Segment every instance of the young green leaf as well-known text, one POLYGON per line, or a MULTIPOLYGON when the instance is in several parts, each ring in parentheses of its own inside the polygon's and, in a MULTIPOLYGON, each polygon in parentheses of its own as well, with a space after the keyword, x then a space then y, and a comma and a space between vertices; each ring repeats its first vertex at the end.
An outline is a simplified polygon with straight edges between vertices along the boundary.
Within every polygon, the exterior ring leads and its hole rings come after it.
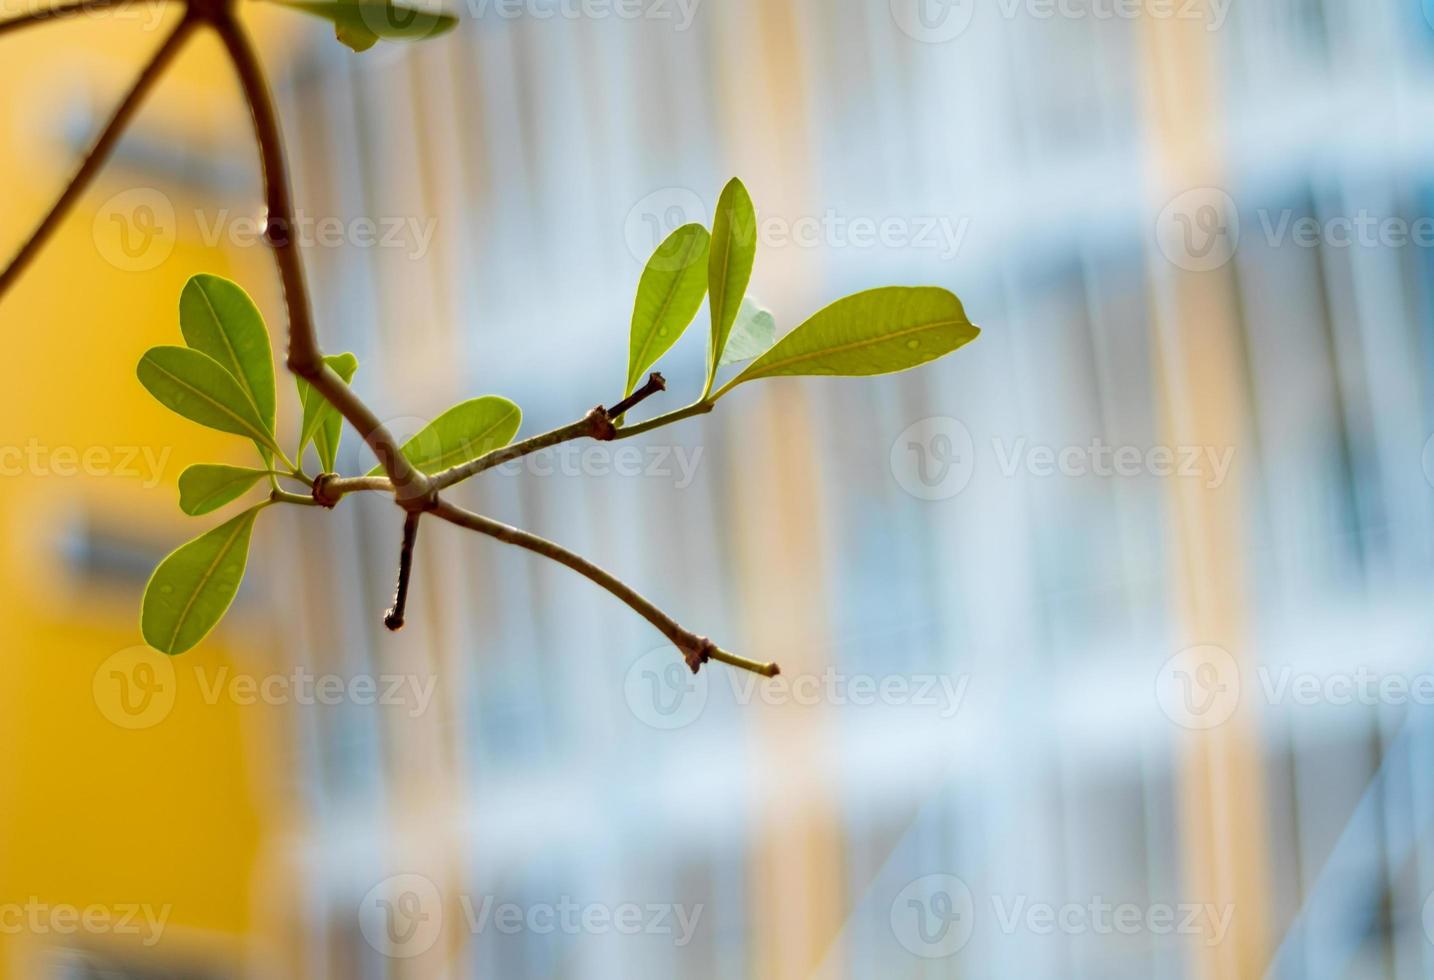
POLYGON ((249 295, 235 283, 213 275, 196 275, 184 286, 180 301, 180 326, 187 346, 212 358, 229 371, 251 402, 266 431, 274 431, 276 398, 273 356, 268 333, 261 314, 249 295))
POLYGON ((184 545, 165 558, 153 573, 145 590, 142 607, 142 630, 145 641, 156 650, 172 655, 188 651, 208 634, 228 610, 242 582, 255 518, 266 504, 251 509, 184 545))
MULTIPOLYGON (((446 411, 402 446, 401 451, 418 470, 429 475, 469 461, 509 444, 517 433, 521 420, 521 412, 518 406, 507 399, 495 396, 484 396, 457 405, 446 411)), ((368 475, 377 476, 383 472, 381 467, 375 467, 368 475)))
POLYGON ((708 271, 711 318, 711 339, 708 355, 708 376, 704 396, 711 391, 717 369, 750 281, 755 260, 757 232, 755 211, 749 194, 740 180, 734 178, 725 188, 719 200, 714 221, 708 271))
POLYGON ((720 362, 719 366, 743 362, 759 357, 775 343, 776 324, 773 314, 757 302, 749 295, 743 299, 741 307, 720 362))
MULTIPOLYGON (((311 440, 315 443, 324 473, 334 472, 342 430, 342 418, 337 409, 330 404, 307 382, 301 378, 295 378, 303 411, 303 420, 296 460, 301 462, 304 451, 311 440)), ((327 356, 323 360, 338 374, 345 384, 351 383, 358 367, 357 357, 351 353, 327 356)))
POLYGON ((253 404, 234 378, 221 364, 205 354, 187 348, 164 346, 150 349, 142 358, 137 369, 138 378, 154 397, 171 410, 202 425, 247 437, 264 447, 282 455, 271 432, 260 418, 253 404))
POLYGON ((380 39, 399 40, 421 40, 441 35, 453 29, 458 22, 455 17, 385 0, 274 0, 281 5, 334 23, 337 39, 356 52, 367 51, 380 39))
POLYGON ((947 290, 934 287, 888 287, 851 295, 821 310, 771 348, 719 391, 717 397, 739 384, 760 378, 799 375, 874 375, 905 370, 947 354, 975 338, 981 332, 967 318, 959 299, 947 290))
POLYGON ((209 513, 231 502, 241 496, 267 475, 267 471, 220 465, 201 464, 187 468, 179 477, 180 507, 186 515, 197 516, 209 513))
POLYGON ((631 324, 628 377, 625 394, 631 394, 645 373, 681 336, 696 315, 707 289, 709 234, 702 225, 694 223, 677 228, 655 251, 649 260, 639 283, 631 324))

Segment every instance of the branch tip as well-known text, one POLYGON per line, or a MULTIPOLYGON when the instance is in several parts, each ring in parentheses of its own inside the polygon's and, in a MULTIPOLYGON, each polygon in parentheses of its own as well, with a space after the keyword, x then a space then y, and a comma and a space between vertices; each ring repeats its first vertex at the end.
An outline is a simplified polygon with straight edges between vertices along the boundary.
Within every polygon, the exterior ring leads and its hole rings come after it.
POLYGON ((645 384, 630 395, 606 411, 606 415, 613 419, 620 418, 628 411, 656 393, 666 389, 665 379, 660 372, 652 372, 645 384))
POLYGON ((413 558, 422 511, 409 511, 405 518, 401 548, 398 578, 393 605, 386 613, 384 619, 384 626, 392 632, 397 632, 404 626, 406 606, 411 578, 413 558))

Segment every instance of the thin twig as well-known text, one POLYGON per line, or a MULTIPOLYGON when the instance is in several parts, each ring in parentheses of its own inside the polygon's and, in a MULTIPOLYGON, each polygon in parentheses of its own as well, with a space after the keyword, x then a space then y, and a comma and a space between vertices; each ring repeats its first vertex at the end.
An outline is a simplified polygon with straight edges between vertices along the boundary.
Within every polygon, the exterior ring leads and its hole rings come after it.
POLYGON ((643 387, 610 409, 596 408, 581 419, 567 425, 496 450, 476 459, 441 472, 432 477, 433 487, 437 490, 445 489, 487 470, 547 448, 580 438, 593 438, 605 441, 623 437, 625 429, 614 425, 614 420, 652 395, 667 388, 662 374, 654 372, 643 387))
POLYGON ((398 577, 393 605, 385 615, 384 624, 391 631, 398 632, 404 625, 406 608, 412 571, 413 559, 422 514, 418 511, 409 511, 405 517, 401 546, 398 577))
POLYGON ((714 660, 770 677, 781 672, 776 664, 753 661, 721 650, 710 640, 688 631, 627 585, 600 567, 546 539, 463 509, 447 501, 441 501, 432 514, 458 526, 473 530, 534 552, 576 571, 610 592, 648 621, 682 651, 694 674, 706 660, 714 660))
POLYGON ((136 81, 109 121, 60 197, 0 276, 0 300, 6 295, 96 176, 148 93, 170 65, 193 30, 196 22, 187 15, 160 46, 141 72, 136 81))
POLYGON ((653 372, 643 386, 617 404, 607 410, 607 414, 614 419, 619 419, 628 411, 656 393, 667 389, 664 377, 659 372, 653 372))
POLYGON ((313 320, 299 246, 294 234, 296 220, 280 125, 261 64, 242 26, 227 9, 214 19, 214 25, 234 65, 251 112, 264 175, 267 210, 265 237, 271 246, 282 282, 289 322, 288 368, 309 382, 350 423, 371 448, 391 480, 401 503, 417 509, 431 503, 432 490, 429 478, 417 470, 399 450, 397 441, 374 413, 323 360, 313 320))

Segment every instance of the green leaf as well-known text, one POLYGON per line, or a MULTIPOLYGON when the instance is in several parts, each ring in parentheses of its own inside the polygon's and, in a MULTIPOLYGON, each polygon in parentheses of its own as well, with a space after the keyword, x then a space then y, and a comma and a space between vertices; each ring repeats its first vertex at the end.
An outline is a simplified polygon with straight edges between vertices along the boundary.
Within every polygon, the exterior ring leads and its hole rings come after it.
POLYGON ((718 397, 738 384, 760 378, 799 375, 873 375, 906 370, 947 354, 975 338, 981 332, 967 318, 959 299, 947 290, 933 287, 887 287, 851 295, 821 310, 770 349, 718 392, 718 397))
POLYGON ((247 437, 264 447, 282 455, 271 432, 261 420, 253 404, 232 375, 218 362, 202 352, 179 347, 165 346, 150 349, 140 360, 137 370, 138 379, 154 397, 171 410, 202 425, 247 437))
POLYGON ((748 295, 743 300, 738 316, 721 359, 719 366, 747 361, 760 356, 775 343, 776 325, 774 315, 748 295))
MULTIPOLYGON (((504 398, 493 396, 483 396, 450 408, 403 445, 400 450, 418 470, 429 475, 469 461, 509 444, 517 433, 521 420, 521 412, 517 405, 504 398)), ((369 476, 383 475, 382 467, 374 467, 369 476)))
POLYGON ((197 516, 209 513, 235 500, 268 474, 264 470, 218 465, 203 464, 188 467, 179 477, 180 507, 186 515, 197 516))
POLYGON ((441 35, 453 29, 458 22, 455 17, 384 0, 276 0, 280 5, 333 22, 337 39, 356 52, 367 51, 380 39, 399 40, 421 40, 441 35))
POLYGON ((230 606, 242 582, 255 518, 265 504, 249 510, 177 549, 160 563, 146 586, 142 607, 142 632, 147 643, 157 650, 171 655, 185 652, 202 640, 222 618, 230 606))
POLYGON ((707 290, 707 270, 710 236, 702 225, 694 223, 677 228, 655 251, 649 260, 639 283, 631 325, 628 377, 625 394, 631 394, 647 370, 673 346, 693 320, 707 290))
MULTIPOLYGON (((342 430, 342 418, 337 409, 326 401, 313 386, 301 378, 296 378, 298 391, 303 410, 303 419, 296 461, 301 461, 305 449, 311 440, 315 442, 324 473, 334 472, 342 430)), ((325 363, 332 368, 346 384, 351 383, 358 366, 357 358, 352 352, 324 357, 325 363)))
POLYGON ((266 431, 274 432, 276 396, 272 347, 262 315, 248 294, 235 283, 213 275, 196 275, 184 286, 180 301, 180 326, 187 346, 214 359, 233 376, 254 407, 266 431))
POLYGON ((733 178, 723 191, 716 210, 709 256, 709 289, 712 331, 708 357, 708 378, 704 396, 711 391, 717 369, 750 281, 755 260, 757 232, 755 211, 749 194, 740 180, 733 178))

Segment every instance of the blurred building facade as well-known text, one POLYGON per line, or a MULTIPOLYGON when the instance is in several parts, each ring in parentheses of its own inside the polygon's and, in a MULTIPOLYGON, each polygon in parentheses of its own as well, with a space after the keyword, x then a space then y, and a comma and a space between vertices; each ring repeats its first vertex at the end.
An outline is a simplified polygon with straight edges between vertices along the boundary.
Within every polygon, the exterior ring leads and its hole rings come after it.
MULTIPOLYGON (((587 554, 726 647, 782 663, 788 680, 766 687, 717 669, 689 679, 642 621, 565 569, 448 528, 424 528, 409 628, 393 637, 377 627, 391 586, 399 527, 391 505, 354 499, 324 519, 299 513, 257 546, 253 601, 288 629, 241 665, 404 680, 411 697, 215 720, 267 776, 262 794, 219 779, 253 811, 249 853, 225 864, 256 911, 216 918, 298 977, 1431 976, 1429 698, 1431 550, 1431 277, 1429 128, 1434 12, 1400 0, 1279 0, 1121 5, 739 0, 642 5, 643 16, 539 1, 474 6, 453 38, 353 57, 312 27, 276 66, 302 210, 345 231, 307 252, 325 346, 360 354, 359 389, 403 431, 476 393, 514 398, 534 434, 620 395, 632 294, 646 254, 677 223, 708 219, 722 182, 740 173, 764 218, 754 288, 786 330, 835 297, 884 283, 940 284, 960 294, 983 337, 947 361, 892 379, 790 381, 737 391, 711 415, 650 435, 621 461, 611 450, 549 455, 486 475, 454 496, 587 554), (641 910, 635 935, 610 920, 628 905, 641 910)), ((117 360, 173 335, 168 306, 186 274, 222 261, 281 320, 265 255, 243 248, 168 258, 157 273, 116 278, 115 297, 155 296, 117 360)), ((237 211, 252 207, 254 174, 229 115, 204 122, 198 164, 237 211)), ((700 385, 705 312, 663 363, 672 407, 700 385)), ((32 282, 2 317, 55 316, 51 292, 32 282)), ((50 810, 14 804, 17 833, 52 843, 50 810)), ((149 759, 208 730, 164 727, 164 745, 104 743, 149 759)), ((24 689, 92 683, 89 663, 24 689)), ((13 782, 12 800, 54 798, 54 784, 13 782)), ((164 770, 165 807, 196 798, 164 770)), ((172 173, 140 171, 131 183, 169 187, 172 173)), ((372 465, 350 437, 345 472, 372 465)), ((44 879, 15 857, 7 881, 44 879)), ((74 295, 66 322, 83 322, 89 297, 74 295)), ((135 641, 111 623, 104 653, 135 641)), ((165 425, 148 406, 125 427, 165 425)))

